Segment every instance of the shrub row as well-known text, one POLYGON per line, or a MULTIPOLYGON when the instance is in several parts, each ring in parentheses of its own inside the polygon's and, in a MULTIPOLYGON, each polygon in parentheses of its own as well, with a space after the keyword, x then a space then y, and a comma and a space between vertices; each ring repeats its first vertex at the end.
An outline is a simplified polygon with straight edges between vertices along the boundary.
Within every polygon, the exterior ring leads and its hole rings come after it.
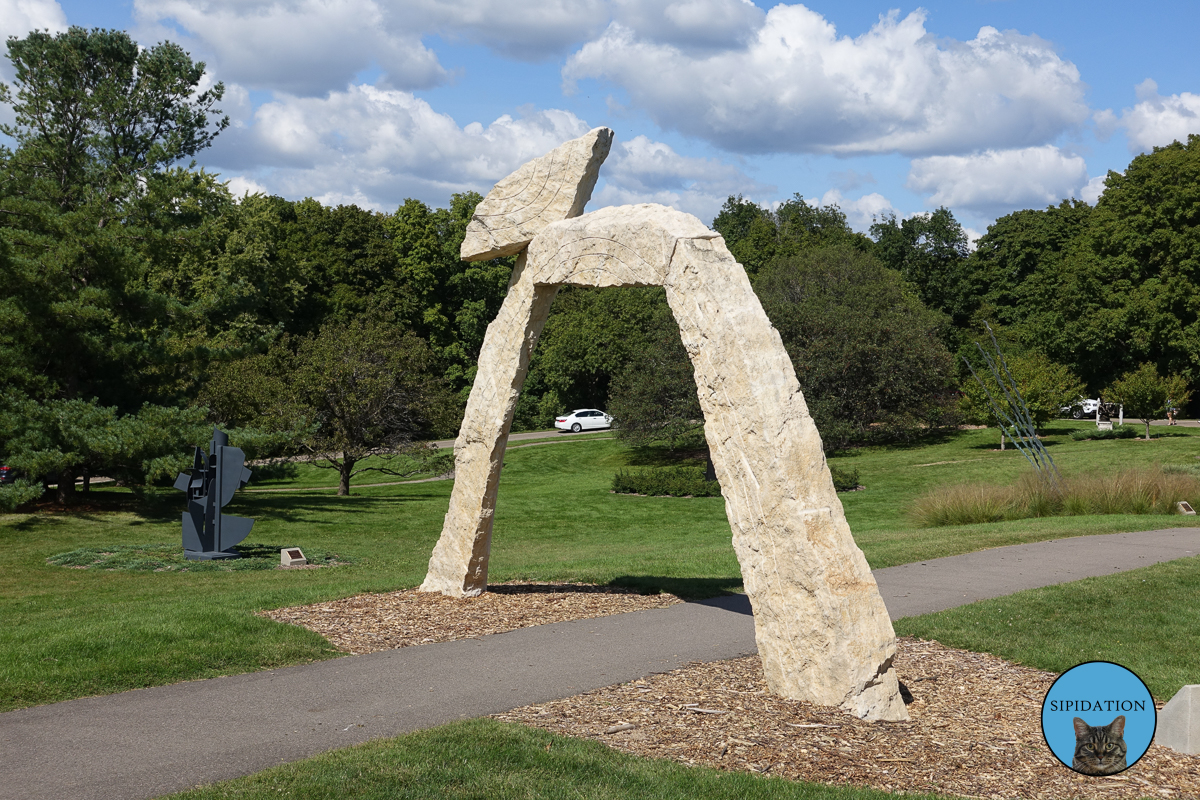
POLYGON ((1132 425, 1114 425, 1111 430, 1091 429, 1076 430, 1071 432, 1070 438, 1075 441, 1136 438, 1139 434, 1139 429, 1132 425))
POLYGON ((636 472, 619 471, 613 478, 612 490, 617 493, 626 493, 652 496, 699 497, 713 497, 721 495, 719 482, 705 480, 705 470, 701 467, 674 467, 640 470, 636 472))
POLYGON ((1132 469, 1106 476, 1092 475, 1062 481, 1057 490, 1030 473, 1010 487, 979 484, 963 484, 938 488, 915 501, 909 510, 911 518, 921 527, 974 524, 1035 517, 1104 514, 1175 514, 1177 502, 1187 501, 1195 505, 1200 499, 1200 477, 1193 475, 1156 468, 1132 469))

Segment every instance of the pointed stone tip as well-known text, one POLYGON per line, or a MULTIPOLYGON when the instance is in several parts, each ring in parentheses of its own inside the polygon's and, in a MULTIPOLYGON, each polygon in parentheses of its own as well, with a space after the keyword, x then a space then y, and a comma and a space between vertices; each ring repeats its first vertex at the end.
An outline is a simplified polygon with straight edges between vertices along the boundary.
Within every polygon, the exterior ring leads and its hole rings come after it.
POLYGON ((599 127, 578 138, 566 142, 545 155, 526 163, 516 171, 496 184, 476 208, 460 250, 460 258, 469 261, 490 259, 521 252, 546 225, 582 214, 594 188, 601 165, 610 151, 615 132, 606 127, 599 127))

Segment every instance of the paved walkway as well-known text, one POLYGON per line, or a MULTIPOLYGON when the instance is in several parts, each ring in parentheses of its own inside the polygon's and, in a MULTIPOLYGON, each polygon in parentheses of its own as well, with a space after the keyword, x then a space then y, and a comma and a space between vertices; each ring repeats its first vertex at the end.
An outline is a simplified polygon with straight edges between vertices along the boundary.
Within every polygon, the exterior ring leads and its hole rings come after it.
MULTIPOLYGON (((551 624, 471 640, 427 645, 259 673, 165 686, 0 713, 0 798, 20 800, 87 798, 148 798, 218 780, 240 776, 336 748, 566 696, 664 671, 695 661, 727 659, 755 652, 753 621, 746 597, 737 596, 582 621, 551 624)), ((1200 554, 1200 528, 1076 538, 1002 548, 880 570, 875 575, 892 618, 926 613, 1025 589, 1100 575, 1200 554)))

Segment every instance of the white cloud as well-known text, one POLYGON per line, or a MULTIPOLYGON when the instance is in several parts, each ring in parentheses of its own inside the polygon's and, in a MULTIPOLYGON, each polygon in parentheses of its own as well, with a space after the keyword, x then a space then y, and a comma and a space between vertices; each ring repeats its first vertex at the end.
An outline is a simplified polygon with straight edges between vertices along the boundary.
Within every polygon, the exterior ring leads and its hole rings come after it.
POLYGON ((820 206, 837 205, 846 216, 847 222, 855 231, 866 233, 872 224, 890 215, 902 217, 889 200, 879 193, 870 193, 855 199, 845 198, 839 189, 831 189, 822 196, 820 206))
POLYGON ((391 15, 390 25, 473 41, 511 58, 529 61, 538 60, 564 52, 568 48, 599 33, 610 18, 610 3, 605 0, 522 0, 518 3, 507 0, 411 0, 391 15))
MULTIPOLYGON (((409 92, 358 85, 322 98, 284 97, 262 105, 245 124, 231 126, 205 155, 205 162, 228 179, 234 195, 260 190, 292 198, 311 196, 327 204, 353 203, 362 207, 391 211, 406 197, 415 197, 433 205, 445 205, 452 193, 470 190, 486 193, 494 183, 528 161, 587 131, 591 127, 572 113, 555 109, 531 112, 518 119, 505 115, 486 126, 476 121, 463 127, 409 92)), ((590 210, 613 204, 657 201, 710 220, 730 194, 774 192, 751 179, 735 167, 716 160, 682 156, 667 145, 639 135, 626 143, 618 141, 600 173, 603 184, 589 205, 590 210)))
POLYGON ((1134 153, 1149 152, 1156 146, 1165 146, 1174 141, 1187 142, 1188 134, 1200 134, 1200 95, 1187 92, 1165 96, 1160 95, 1155 81, 1147 79, 1136 87, 1136 96, 1139 101, 1135 106, 1123 110, 1119 117, 1109 109, 1102 110, 1094 115, 1099 135, 1105 138, 1117 129, 1125 129, 1129 150, 1134 153))
POLYGON ((708 225, 730 195, 771 193, 776 189, 758 183, 733 166, 717 160, 682 156, 667 144, 653 141, 642 134, 627 142, 617 142, 601 170, 604 184, 588 207, 592 210, 611 205, 658 203, 692 214, 708 225))
POLYGON ((384 70, 391 86, 409 89, 432 87, 448 78, 435 54, 420 41, 422 31, 408 28, 377 0, 135 0, 134 15, 144 30, 139 32, 141 39, 182 38, 169 27, 174 25, 187 32, 221 78, 251 87, 308 95, 344 88, 358 72, 377 64, 384 70))
POLYGON ((699 53, 714 49, 745 46, 763 24, 766 14, 748 0, 614 0, 614 19, 622 25, 660 43, 673 45, 688 51, 699 53))
POLYGON ((1092 177, 1080 191, 1080 199, 1086 202, 1090 205, 1095 205, 1105 189, 1105 182, 1108 174, 1092 177))
POLYGON ((1038 37, 984 27, 972 41, 937 40, 925 30, 925 12, 915 11, 902 19, 893 11, 859 38, 838 37, 833 25, 803 5, 780 5, 771 9, 745 45, 697 55, 669 42, 657 41, 620 22, 612 23, 601 37, 586 44, 569 59, 562 73, 568 90, 580 79, 606 79, 626 89, 632 102, 663 127, 696 136, 740 152, 819 152, 845 155, 896 151, 912 154, 1023 147, 1040 144, 1081 123, 1088 116, 1078 69, 1057 55, 1050 44, 1038 37))
POLYGON ((1005 213, 1016 208, 1039 207, 1058 202, 1064 197, 1077 196, 1088 179, 1086 164, 1081 156, 1067 154, 1052 145, 1013 150, 991 150, 966 156, 936 156, 913 160, 907 182, 908 189, 931 195, 930 203, 956 208, 963 207, 986 212, 1005 213))
MULTIPOLYGON (((31 31, 48 29, 52 32, 64 31, 67 27, 66 17, 61 7, 53 0, 0 0, 0 48, 9 37, 25 38, 31 31)), ((0 79, 5 82, 12 81, 14 74, 5 49, 0 49, 0 79)))
POLYGON ((236 198, 242 197, 248 194, 269 194, 269 190, 263 185, 253 180, 240 176, 236 176, 225 182, 230 194, 236 198))
MULTIPOLYGON (((66 30, 67 24, 65 15, 58 3, 53 0, 0 0, 0 82, 9 83, 14 79, 15 73, 3 47, 8 38, 12 36, 24 39, 31 31, 48 29, 53 33, 66 30)), ((11 124, 15 122, 15 115, 10 105, 0 103, 0 124, 11 124)))
POLYGON ((205 156, 205 162, 230 175, 290 198, 310 196, 334 202, 352 202, 374 208, 393 208, 405 197, 415 197, 443 206, 451 193, 472 190, 486 192, 493 183, 529 160, 586 131, 589 126, 569 112, 553 110, 531 113, 519 120, 504 115, 486 127, 476 122, 462 127, 410 93, 367 86, 354 86, 323 98, 282 97, 258 107, 251 124, 228 129, 205 156))
POLYGON ((432 35, 479 44, 514 60, 537 61, 558 56, 595 37, 614 19, 665 42, 701 48, 739 43, 760 24, 763 13, 747 0, 521 0, 407 0, 403 3, 386 0, 135 0, 134 6, 141 39, 180 38, 181 31, 194 38, 197 47, 210 55, 223 76, 253 87, 267 87, 311 96, 344 87, 352 76, 376 63, 386 72, 389 88, 421 89, 445 80, 448 75, 421 39, 432 35))

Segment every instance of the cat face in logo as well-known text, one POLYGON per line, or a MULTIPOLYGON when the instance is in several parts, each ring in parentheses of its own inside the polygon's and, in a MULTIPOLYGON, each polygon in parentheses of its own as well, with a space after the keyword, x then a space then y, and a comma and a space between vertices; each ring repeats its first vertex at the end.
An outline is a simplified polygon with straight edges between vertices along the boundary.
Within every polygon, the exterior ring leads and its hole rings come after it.
POLYGON ((1126 745, 1123 738, 1125 716, 1121 715, 1105 726, 1090 726, 1083 719, 1075 717, 1073 722, 1076 735, 1076 746, 1072 766, 1076 771, 1090 775, 1111 775, 1126 769, 1126 745))

